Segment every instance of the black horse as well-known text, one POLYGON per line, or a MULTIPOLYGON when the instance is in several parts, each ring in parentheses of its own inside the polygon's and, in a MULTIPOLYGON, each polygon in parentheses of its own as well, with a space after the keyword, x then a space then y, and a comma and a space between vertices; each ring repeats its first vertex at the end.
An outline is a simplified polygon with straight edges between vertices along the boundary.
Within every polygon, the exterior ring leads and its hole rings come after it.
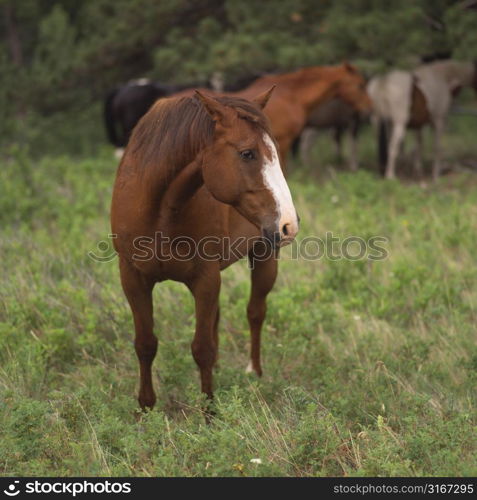
MULTIPOLYGON (((139 79, 116 87, 107 94, 104 105, 104 120, 108 138, 111 143, 118 148, 124 148, 127 144, 131 133, 138 121, 147 112, 157 99, 166 97, 187 88, 198 87, 210 87, 210 85, 198 82, 185 85, 168 85, 145 79, 139 79)), ((250 74, 225 87, 223 91, 236 91, 245 87, 262 74, 250 74)))
POLYGON ((106 129, 109 141, 116 147, 121 148, 126 146, 132 131, 139 120, 149 109, 157 99, 168 96, 181 89, 148 80, 136 80, 123 85, 118 86, 109 92, 106 97, 104 107, 104 117, 106 129))

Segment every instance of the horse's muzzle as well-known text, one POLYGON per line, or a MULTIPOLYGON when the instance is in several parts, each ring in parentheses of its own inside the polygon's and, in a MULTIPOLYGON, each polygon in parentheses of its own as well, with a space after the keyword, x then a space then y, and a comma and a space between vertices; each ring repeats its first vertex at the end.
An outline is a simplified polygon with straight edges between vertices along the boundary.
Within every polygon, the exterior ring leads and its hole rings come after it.
POLYGON ((299 218, 297 215, 296 221, 293 221, 293 223, 286 223, 281 225, 281 227, 275 224, 270 227, 262 227, 262 238, 266 241, 274 248, 285 246, 292 243, 295 238, 298 231, 299 218))
POLYGON ((280 246, 281 237, 280 233, 277 229, 276 227, 275 227, 271 229, 263 228, 262 231, 262 237, 265 242, 269 244, 272 248, 276 248, 280 246))

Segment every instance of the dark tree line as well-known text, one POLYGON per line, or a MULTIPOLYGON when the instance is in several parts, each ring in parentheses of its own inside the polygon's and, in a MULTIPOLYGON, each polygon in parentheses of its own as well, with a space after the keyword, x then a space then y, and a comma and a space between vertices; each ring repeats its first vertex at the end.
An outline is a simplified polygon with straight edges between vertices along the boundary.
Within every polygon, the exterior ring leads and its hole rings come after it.
MULTIPOLYGON (((229 83, 248 75, 273 70, 287 70, 305 65, 335 63, 346 59, 353 60, 371 73, 394 65, 411 66, 424 57, 449 54, 456 58, 477 59, 477 0, 452 1, 448 0, 352 0, 348 1, 312 0, 128 0, 0 0, 0 73, 0 106, 5 124, 11 118, 19 118, 32 111, 42 117, 69 110, 80 110, 89 104, 99 101, 110 87, 133 78, 148 76, 167 83, 205 82, 218 70, 229 83)), ((2 124, 4 134, 9 132, 8 126, 2 124)))

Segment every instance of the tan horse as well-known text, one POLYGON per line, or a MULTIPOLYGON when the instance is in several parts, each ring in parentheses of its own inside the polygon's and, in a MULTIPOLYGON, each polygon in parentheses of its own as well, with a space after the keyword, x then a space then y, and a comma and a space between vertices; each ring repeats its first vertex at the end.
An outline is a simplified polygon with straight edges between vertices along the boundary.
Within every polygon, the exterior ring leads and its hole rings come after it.
POLYGON ((211 98, 198 93, 193 97, 169 98, 158 101, 136 126, 118 169, 112 200, 111 220, 119 262, 122 285, 133 314, 136 334, 135 346, 140 366, 139 405, 143 408, 153 408, 156 399, 152 384, 151 367, 157 348, 157 339, 153 332, 153 315, 152 292, 155 283, 169 279, 185 283, 195 298, 196 328, 191 351, 200 371, 202 391, 212 399, 212 369, 217 358, 218 342, 220 271, 245 256, 253 263, 251 294, 247 312, 251 333, 251 369, 261 376, 260 349, 260 335, 266 309, 266 296, 272 288, 276 277, 278 248, 294 239, 298 229, 298 220, 290 192, 282 172, 276 145, 267 120, 261 111, 270 97, 271 89, 250 101, 231 97, 211 98))
MULTIPOLYGON (((336 66, 323 66, 307 67, 290 73, 267 75, 258 79, 245 89, 228 95, 249 99, 273 85, 277 86, 265 112, 270 121, 273 135, 278 143, 283 166, 291 147, 296 138, 301 134, 311 114, 319 105, 336 97, 340 98, 357 111, 366 113, 371 111, 371 103, 365 88, 365 80, 354 66, 348 63, 336 66)), ((191 95, 194 91, 190 89, 175 95, 191 95)), ((206 89, 200 89, 207 93, 212 93, 206 89)))
POLYGON ((368 90, 373 102, 375 123, 380 127, 380 160, 386 178, 394 178, 398 153, 407 128, 415 129, 417 145, 414 166, 417 175, 422 176, 422 127, 430 124, 434 131, 434 145, 433 178, 437 179, 440 173, 442 152, 441 141, 453 96, 464 86, 472 86, 477 92, 477 71, 476 64, 446 60, 421 65, 412 72, 396 70, 370 80, 368 90))

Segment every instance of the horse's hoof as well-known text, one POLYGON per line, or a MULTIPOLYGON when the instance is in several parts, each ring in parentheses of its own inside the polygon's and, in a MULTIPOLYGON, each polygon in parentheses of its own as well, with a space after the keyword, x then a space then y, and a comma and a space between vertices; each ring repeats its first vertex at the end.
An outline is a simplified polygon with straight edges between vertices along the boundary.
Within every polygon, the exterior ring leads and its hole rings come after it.
POLYGON ((213 422, 216 415, 216 412, 212 409, 209 408, 204 411, 204 416, 206 425, 211 425, 213 422))
POLYGON ((216 410, 215 412, 214 404, 213 395, 209 395, 206 402, 202 408, 206 425, 211 425, 213 422, 216 415, 216 410))
POLYGON ((146 396, 140 395, 138 398, 138 402, 142 412, 146 412, 152 410, 155 405, 156 401, 156 399, 155 395, 150 396, 152 395, 146 396))
POLYGON ((250 360, 246 368, 245 373, 248 374, 255 372, 258 377, 261 377, 262 375, 262 370, 260 366, 258 369, 256 369, 254 368, 251 361, 250 360))

